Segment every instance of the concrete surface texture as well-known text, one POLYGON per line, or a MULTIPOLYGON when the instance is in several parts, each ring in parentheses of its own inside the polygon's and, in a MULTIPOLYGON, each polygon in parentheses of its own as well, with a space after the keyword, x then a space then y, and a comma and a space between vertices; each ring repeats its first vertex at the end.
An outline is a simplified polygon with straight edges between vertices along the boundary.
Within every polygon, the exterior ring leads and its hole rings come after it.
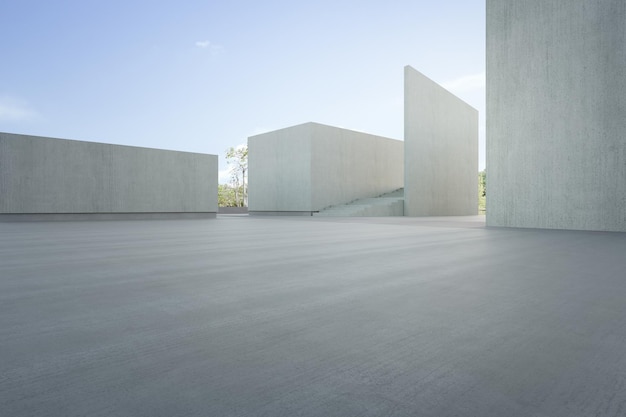
POLYGON ((315 216, 353 217, 351 216, 366 217, 404 216, 404 195, 403 188, 389 193, 386 193, 378 197, 370 198, 358 199, 347 204, 332 206, 313 214, 315 216))
POLYGON ((484 218, 387 218, 247 217, 218 215, 217 220, 199 220, 0 224, 0 411, 8 417, 159 416, 437 416, 525 417, 622 416, 626 413, 626 257, 626 234, 582 231, 485 229, 484 218))
POLYGON ((487 167, 488 173, 487 224, 497 226, 620 231, 626 231, 626 32, 626 2, 619 0, 588 1, 584 0, 559 1, 555 0, 487 0, 487 167))
POLYGON ((478 211, 478 111, 433 81, 411 67, 407 65, 404 70, 405 123, 405 178, 404 182, 405 192, 404 212, 406 216, 476 215, 478 211))
POLYGON ((347 203, 359 198, 375 197, 403 186, 403 145, 401 141, 316 123, 307 123, 248 138, 249 160, 249 209, 251 213, 288 212, 310 214, 329 206, 347 203))
POLYGON ((103 218, 113 218, 117 215, 148 218, 167 214, 183 216, 216 214, 217 210, 217 156, 200 154, 68 140, 0 133, 0 220, 30 219, 89 218, 94 215, 103 218))

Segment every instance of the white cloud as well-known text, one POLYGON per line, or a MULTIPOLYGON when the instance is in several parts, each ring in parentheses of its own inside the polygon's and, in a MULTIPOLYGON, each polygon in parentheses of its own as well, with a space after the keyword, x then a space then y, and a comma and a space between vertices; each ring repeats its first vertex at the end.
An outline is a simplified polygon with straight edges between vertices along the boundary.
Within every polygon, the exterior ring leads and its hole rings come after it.
POLYGON ((463 92, 473 91, 475 90, 484 89, 486 85, 486 79, 485 72, 480 73, 468 75, 446 82, 442 83, 442 86, 447 89, 456 93, 463 92))
POLYGON ((27 103, 22 100, 4 96, 0 96, 0 121, 10 122, 27 121, 34 119, 38 114, 30 108, 27 103))
POLYGON ((223 48, 222 46, 214 44, 208 40, 203 40, 205 41, 196 41, 195 43, 196 47, 208 50, 212 55, 216 55, 222 52, 223 48))

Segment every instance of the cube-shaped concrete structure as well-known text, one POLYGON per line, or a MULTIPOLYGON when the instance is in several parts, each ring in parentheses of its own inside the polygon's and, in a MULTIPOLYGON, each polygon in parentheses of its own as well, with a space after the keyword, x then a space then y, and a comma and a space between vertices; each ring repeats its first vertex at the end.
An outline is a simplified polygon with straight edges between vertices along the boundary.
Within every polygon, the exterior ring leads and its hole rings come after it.
POLYGON ((41 220, 141 219, 158 218, 196 218, 215 217, 217 206, 218 161, 215 155, 200 154, 79 141, 0 133, 0 221, 41 220))
POLYGON ((254 136, 248 139, 249 161, 249 213, 256 214, 308 215, 330 206, 347 203, 360 198, 374 197, 401 188, 403 184, 403 142, 392 139, 316 123, 307 123, 254 136))
POLYGON ((585 0, 487 0, 487 226, 626 231, 626 2, 622 0, 589 1, 585 0))
POLYGON ((475 215, 478 211, 478 111, 439 85, 411 67, 405 66, 405 113, 404 117, 405 131, 405 153, 404 210, 405 216, 426 216, 475 215))

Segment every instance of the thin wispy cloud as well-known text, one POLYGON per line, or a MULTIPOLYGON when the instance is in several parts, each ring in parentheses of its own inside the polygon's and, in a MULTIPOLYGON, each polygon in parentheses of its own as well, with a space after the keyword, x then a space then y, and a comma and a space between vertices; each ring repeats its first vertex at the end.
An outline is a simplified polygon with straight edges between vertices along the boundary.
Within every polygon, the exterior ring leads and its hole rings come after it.
POLYGON ((447 89, 454 92, 465 92, 477 90, 485 88, 486 84, 486 80, 485 71, 480 73, 467 75, 447 82, 442 83, 442 86, 447 89))
POLYGON ((0 96, 0 121, 9 122, 31 121, 37 117, 37 113, 33 110, 30 107, 25 101, 11 97, 4 96, 0 96))
POLYGON ((203 48, 207 48, 211 45, 210 41, 198 41, 194 44, 198 47, 203 48))
POLYGON ((216 55, 221 52, 222 52, 223 48, 222 46, 213 43, 208 40, 205 40, 201 41, 197 41, 195 42, 195 46, 199 48, 208 50, 212 55, 216 55))

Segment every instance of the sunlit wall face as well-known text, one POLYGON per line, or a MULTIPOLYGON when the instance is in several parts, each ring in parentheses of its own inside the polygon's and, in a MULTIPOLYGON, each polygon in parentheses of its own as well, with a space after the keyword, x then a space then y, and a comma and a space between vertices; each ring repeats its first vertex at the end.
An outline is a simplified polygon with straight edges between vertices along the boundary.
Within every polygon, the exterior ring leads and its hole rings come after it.
POLYGON ((439 85, 411 67, 406 66, 405 73, 405 216, 414 216, 476 215, 478 211, 477 203, 478 199, 477 177, 478 167, 478 111, 439 85))

